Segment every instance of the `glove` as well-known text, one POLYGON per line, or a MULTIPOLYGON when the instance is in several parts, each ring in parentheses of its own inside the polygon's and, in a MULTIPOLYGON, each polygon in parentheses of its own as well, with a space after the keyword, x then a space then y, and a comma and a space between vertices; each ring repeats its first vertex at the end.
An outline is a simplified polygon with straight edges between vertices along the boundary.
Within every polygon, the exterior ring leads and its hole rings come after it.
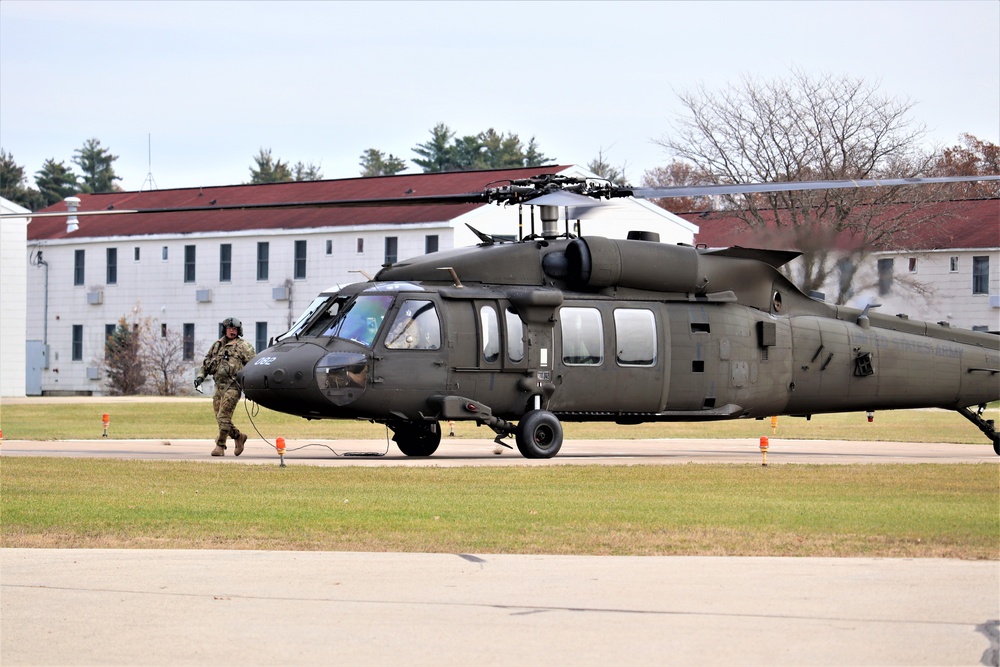
POLYGON ((194 381, 194 386, 196 390, 199 390, 202 383, 203 383, 204 379, 201 377, 196 377, 194 381))

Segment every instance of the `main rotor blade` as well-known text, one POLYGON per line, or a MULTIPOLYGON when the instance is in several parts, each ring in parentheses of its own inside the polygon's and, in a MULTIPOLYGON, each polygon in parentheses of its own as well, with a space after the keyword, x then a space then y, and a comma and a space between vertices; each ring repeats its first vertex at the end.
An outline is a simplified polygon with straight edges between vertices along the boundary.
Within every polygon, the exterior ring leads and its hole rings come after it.
POLYGON ((150 214, 204 212, 212 211, 335 208, 372 207, 420 206, 486 203, 490 201, 485 192, 454 194, 415 196, 393 198, 358 199, 350 200, 331 200, 307 202, 277 202, 250 204, 231 204, 162 208, 136 209, 112 209, 92 211, 73 211, 15 214, 1 214, 0 218, 34 218, 128 214, 150 214))
POLYGON ((645 199, 762 193, 807 190, 821 190, 872 187, 886 187, 908 185, 920 185, 942 183, 1000 181, 1000 175, 972 176, 878 179, 823 181, 779 182, 752 184, 647 187, 629 189, 633 197, 645 199))

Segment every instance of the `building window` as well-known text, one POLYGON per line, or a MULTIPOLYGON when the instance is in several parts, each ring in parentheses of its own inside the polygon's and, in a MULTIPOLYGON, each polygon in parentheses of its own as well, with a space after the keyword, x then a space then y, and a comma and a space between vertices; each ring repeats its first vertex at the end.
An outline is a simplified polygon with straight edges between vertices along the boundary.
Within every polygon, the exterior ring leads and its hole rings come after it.
POLYGON ((972 270, 972 294, 989 294, 989 256, 974 256, 972 270))
POLYGON ((877 265, 878 273, 878 289, 879 295, 883 296, 887 295, 891 291, 893 280, 893 266, 894 260, 891 258, 878 259, 877 265))
POLYGON ((140 259, 140 247, 136 246, 138 247, 134 247, 134 261, 139 263, 140 259))
POLYGON ((267 328, 267 322, 256 322, 255 335, 255 350, 260 351, 266 348, 268 339, 267 328))
POLYGON ((911 273, 916 273, 917 269, 917 258, 912 257, 908 259, 908 271, 911 273))
POLYGON ((107 359, 109 352, 109 348, 115 334, 117 328, 117 324, 105 324, 105 338, 104 355, 107 359))
POLYGON ((438 235, 425 235, 425 254, 430 254, 438 251, 439 245, 439 239, 438 235))
POLYGON ((219 280, 224 283, 231 282, 232 254, 232 244, 227 243, 223 244, 220 244, 220 251, 219 280))
POLYGON ((950 259, 950 272, 954 273, 959 271, 959 258, 956 256, 951 256, 950 259))
POLYGON ((332 255, 333 245, 333 244, 332 240, 326 240, 325 247, 326 256, 327 255, 332 255))
POLYGON ((184 248, 184 283, 190 283, 195 282, 196 276, 196 264, 195 260, 196 254, 196 247, 193 245, 186 245, 184 248))
POLYGON ((257 242, 257 281, 268 281, 269 265, 269 242, 257 242))
POLYGON ((168 246, 163 246, 161 250, 161 260, 163 261, 167 261, 168 259, 168 246))
POLYGON ((161 338, 166 338, 167 336, 168 328, 166 323, 161 323, 161 338))
POLYGON ((113 285, 117 284, 117 248, 106 248, 106 283, 109 285, 113 285))
POLYGON ((358 238, 357 241, 357 253, 361 254, 362 253, 364 252, 364 239, 362 238, 358 238))
POLYGON ((561 308, 560 313, 560 322, 562 338, 562 361, 568 365, 599 365, 603 363, 603 325, 600 311, 593 308, 561 308))
POLYGON ((72 342, 71 359, 74 361, 82 361, 83 357, 83 325, 72 325, 72 342))
POLYGON ((195 342, 194 338, 195 334, 195 325, 192 323, 185 323, 182 325, 183 333, 182 337, 183 359, 186 360, 194 360, 194 352, 195 342))
POLYGON ((85 280, 85 250, 80 249, 74 251, 74 280, 73 284, 79 286, 84 284, 85 280))
POLYGON ((306 257, 307 253, 307 240, 296 240, 294 243, 294 254, 293 279, 305 279, 306 275, 307 261, 306 257))
POLYGON ((396 263, 397 259, 398 237, 385 237, 385 245, 384 264, 390 265, 396 263))

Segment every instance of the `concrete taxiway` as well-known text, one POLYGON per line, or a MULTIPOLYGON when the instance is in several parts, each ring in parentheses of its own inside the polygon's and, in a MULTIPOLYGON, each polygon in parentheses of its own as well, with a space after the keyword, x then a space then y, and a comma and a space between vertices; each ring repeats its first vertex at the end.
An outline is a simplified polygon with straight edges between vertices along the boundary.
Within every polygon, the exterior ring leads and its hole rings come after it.
MULTIPOLYGON (((758 439, 731 439, 567 440, 555 458, 542 460, 524 459, 516 449, 501 448, 490 439, 466 439, 445 437, 436 453, 430 457, 413 458, 402 455, 393 443, 385 440, 286 440, 286 465, 339 466, 343 465, 454 466, 627 465, 648 464, 653 465, 695 463, 764 463, 758 439)), ((767 465, 787 463, 828 464, 873 463, 1000 463, 989 444, 969 444, 795 440, 769 438, 767 465)), ((98 457, 174 461, 209 461, 221 463, 279 464, 279 459, 273 443, 252 437, 240 458, 234 457, 232 442, 225 457, 209 457, 213 442, 206 440, 123 440, 109 439, 42 441, 6 440, 0 446, 0 456, 98 457)))
POLYGON ((801 558, 622 557, 229 551, 3 549, 0 650, 3 665, 247 665, 300 664, 379 665, 964 665, 997 665, 1000 563, 979 561, 801 558))
MULTIPOLYGON (((0 663, 6 665, 410 664, 415 665, 997 665, 1000 657, 1000 562, 935 559, 651 557, 598 557, 543 555, 64 549, 18 549, 0 548, 0 663)), ((386 441, 287 441, 286 465, 515 466, 713 463, 761 464, 758 442, 745 440, 663 440, 567 441, 557 458, 531 461, 508 449, 498 455, 491 440, 445 439, 434 457, 409 459, 386 441)), ((782 440, 769 440, 768 465, 807 463, 944 463, 997 464, 1000 460, 987 445, 782 440)), ((0 458, 23 456, 98 457, 171 461, 201 461, 208 465, 279 465, 272 445, 252 439, 242 457, 211 458, 206 440, 97 440, 45 442, 6 440, 0 446, 0 458)))

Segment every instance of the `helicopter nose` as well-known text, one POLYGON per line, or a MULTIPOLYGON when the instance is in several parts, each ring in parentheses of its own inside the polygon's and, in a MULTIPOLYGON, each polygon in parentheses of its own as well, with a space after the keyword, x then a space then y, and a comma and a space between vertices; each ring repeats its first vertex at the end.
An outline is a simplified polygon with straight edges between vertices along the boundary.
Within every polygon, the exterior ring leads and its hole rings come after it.
POLYGON ((316 364, 326 353, 325 349, 314 344, 286 343, 264 350, 252 359, 237 376, 247 398, 261 405, 275 410, 300 412, 299 407, 314 411, 315 404, 323 402, 317 391, 314 378, 316 364))
POLYGON ((239 379, 247 398, 265 407, 279 411, 302 415, 329 414, 333 406, 345 406, 357 400, 367 388, 370 361, 365 354, 358 352, 330 352, 324 347, 310 343, 284 343, 259 353, 241 372, 239 379))

